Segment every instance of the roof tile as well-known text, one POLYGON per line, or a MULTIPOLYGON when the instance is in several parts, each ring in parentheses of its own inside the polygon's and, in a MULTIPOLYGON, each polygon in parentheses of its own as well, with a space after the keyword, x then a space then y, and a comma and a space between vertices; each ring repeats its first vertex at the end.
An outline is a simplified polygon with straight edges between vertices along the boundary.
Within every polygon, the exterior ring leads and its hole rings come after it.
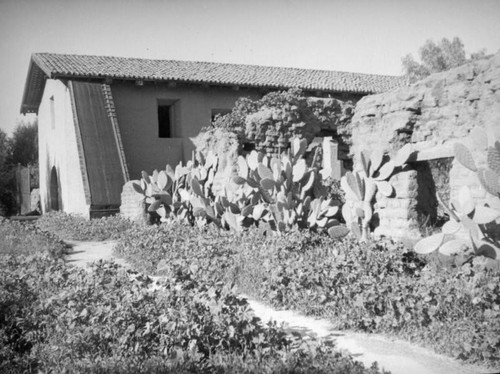
POLYGON ((107 77, 126 79, 140 79, 158 81, 175 81, 221 85, 232 85, 256 87, 281 88, 297 87, 301 89, 340 92, 373 93, 383 92, 404 85, 404 79, 398 76, 376 75, 333 71, 234 64, 168 60, 158 60, 101 56, 37 53, 32 56, 34 62, 51 78, 60 77, 86 77, 90 78, 107 77))

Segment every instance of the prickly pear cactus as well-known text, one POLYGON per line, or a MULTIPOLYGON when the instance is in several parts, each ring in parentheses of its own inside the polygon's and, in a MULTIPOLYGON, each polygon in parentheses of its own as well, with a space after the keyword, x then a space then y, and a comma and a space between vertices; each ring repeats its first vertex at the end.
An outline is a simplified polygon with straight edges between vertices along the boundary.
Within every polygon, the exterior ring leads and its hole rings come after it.
POLYGON ((336 216, 339 210, 340 202, 326 198, 327 192, 319 183, 314 183, 320 178, 318 168, 308 166, 303 157, 307 150, 307 143, 305 139, 294 139, 293 153, 270 157, 259 152, 253 151, 245 157, 239 156, 237 162, 239 173, 232 178, 232 183, 219 192, 214 193, 213 182, 219 159, 210 153, 206 159, 201 159, 198 165, 188 161, 186 166, 178 165, 174 170, 168 165, 164 171, 154 171, 152 176, 143 171, 140 183, 134 185, 135 190, 144 196, 149 212, 157 214, 162 222, 178 218, 189 223, 201 225, 212 222, 224 228, 240 231, 250 226, 265 223, 278 233, 283 233, 295 227, 313 230, 323 230, 329 232, 332 237, 339 238, 346 235, 348 231, 340 227, 336 216))
POLYGON ((339 228, 339 222, 335 217, 339 210, 340 202, 326 198, 327 192, 315 183, 320 177, 317 168, 308 166, 303 157, 307 149, 307 143, 305 139, 300 140, 296 138, 293 142, 293 152, 289 154, 283 153, 279 156, 268 157, 262 153, 253 151, 245 158, 241 156, 238 159, 238 175, 233 177, 232 182, 238 187, 233 196, 234 203, 242 209, 234 213, 241 215, 240 222, 250 225, 261 221, 267 223, 274 230, 279 233, 284 233, 295 227, 313 230, 323 230, 329 232, 333 237, 338 238, 345 236, 348 232, 339 228))
POLYGON ((458 194, 458 198, 450 202, 450 206, 446 206, 438 196, 438 201, 444 206, 451 219, 443 226, 442 232, 423 239, 414 248, 417 253, 426 254, 431 253, 437 250, 443 255, 463 255, 468 256, 478 262, 484 262, 485 258, 500 260, 500 142, 494 138, 490 140, 492 144, 488 147, 488 137, 485 131, 479 128, 475 128, 470 135, 473 141, 486 151, 487 168, 478 167, 471 152, 467 147, 460 143, 454 144, 454 157, 462 165, 475 173, 481 185, 489 195, 485 202, 479 203, 475 201, 469 187, 462 186, 458 194))
POLYGON ((341 179, 341 185, 346 195, 346 202, 342 209, 342 214, 347 225, 358 239, 365 241, 370 237, 370 223, 373 217, 374 201, 377 191, 388 197, 394 194, 394 188, 389 181, 390 177, 403 168, 410 158, 413 153, 410 143, 399 150, 395 157, 391 161, 378 149, 374 150, 369 157, 363 151, 359 156, 360 167, 358 171, 348 172, 341 179))
POLYGON ((210 153, 202 164, 196 165, 190 160, 184 167, 181 163, 174 169, 168 164, 165 170, 158 171, 154 170, 151 176, 144 170, 139 184, 133 183, 134 190, 143 195, 149 213, 156 214, 160 217, 160 221, 164 222, 174 218, 182 220, 192 224, 212 221, 220 225, 220 221, 214 211, 212 201, 213 195, 212 188, 214 176, 218 165, 218 158, 210 153))

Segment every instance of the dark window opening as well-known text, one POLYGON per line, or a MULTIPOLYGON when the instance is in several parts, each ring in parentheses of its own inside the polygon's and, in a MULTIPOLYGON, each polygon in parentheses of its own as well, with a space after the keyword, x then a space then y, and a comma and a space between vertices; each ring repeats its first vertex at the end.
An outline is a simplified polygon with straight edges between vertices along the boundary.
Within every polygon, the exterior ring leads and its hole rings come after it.
POLYGON ((159 135, 160 138, 169 138, 173 137, 172 125, 173 121, 173 105, 158 105, 158 113, 159 135))

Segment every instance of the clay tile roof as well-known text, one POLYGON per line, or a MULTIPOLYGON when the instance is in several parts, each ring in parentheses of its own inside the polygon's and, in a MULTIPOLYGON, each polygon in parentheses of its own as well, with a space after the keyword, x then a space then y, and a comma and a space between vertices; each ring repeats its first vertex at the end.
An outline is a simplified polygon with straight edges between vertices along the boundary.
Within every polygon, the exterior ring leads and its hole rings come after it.
POLYGON ((235 64, 166 60, 158 60, 101 56, 75 55, 44 53, 34 53, 32 57, 32 61, 26 85, 22 111, 28 111, 30 104, 28 98, 29 82, 36 82, 37 78, 33 76, 41 73, 50 78, 104 78, 127 79, 141 79, 147 81, 172 81, 203 84, 283 89, 295 87, 307 90, 318 91, 358 93, 363 94, 384 92, 402 86, 404 82, 402 77, 332 71, 235 64))

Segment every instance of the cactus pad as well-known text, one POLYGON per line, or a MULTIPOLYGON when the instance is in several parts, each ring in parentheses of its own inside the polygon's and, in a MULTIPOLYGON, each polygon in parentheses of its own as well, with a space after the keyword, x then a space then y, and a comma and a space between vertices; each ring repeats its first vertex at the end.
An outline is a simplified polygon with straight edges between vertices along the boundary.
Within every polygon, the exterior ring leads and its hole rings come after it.
POLYGON ((382 164, 384 154, 382 150, 378 148, 377 148, 372 152, 371 156, 370 171, 370 176, 373 176, 378 170, 382 164))
POLYGON ((481 184, 485 189, 489 193, 495 196, 500 196, 500 177, 496 173, 489 169, 479 169, 477 173, 478 178, 481 184))
POLYGON ((345 176, 345 180, 350 190, 354 196, 359 201, 362 199, 361 194, 361 192, 358 186, 358 182, 357 179, 352 172, 347 172, 345 176))
POLYGON ((496 141, 494 147, 489 147, 488 149, 487 158, 487 162, 489 169, 491 169, 499 178, 500 176, 500 142, 496 141))
POLYGON ((368 176, 369 176, 369 166, 370 161, 368 157, 366 156, 364 151, 363 150, 360 154, 360 161, 363 171, 367 177, 368 176))
POLYGON ((453 219, 451 219, 445 223, 442 228, 442 233, 446 235, 450 235, 454 234, 458 232, 462 226, 461 224, 453 219))
POLYGON ((467 243, 463 240, 458 239, 454 239, 449 241, 448 241, 441 245, 439 249, 439 252, 444 255, 449 256, 455 255, 466 251, 468 247, 467 243))
MULTIPOLYGON (((475 203, 471 192, 469 187, 467 186, 462 186, 459 191, 458 194, 458 200, 459 210, 462 214, 467 215, 471 213, 475 208, 475 203)), ((455 201, 454 206, 456 203, 455 201)))
POLYGON ((306 162, 303 158, 297 161, 297 162, 293 167, 293 182, 298 182, 303 178, 305 173, 307 169, 306 162))
POLYGON ((393 160, 395 167, 399 167, 405 165, 403 164, 407 163, 411 156, 413 152, 411 144, 405 144, 397 153, 393 160))
POLYGON ((258 166, 257 171, 258 169, 258 173, 261 179, 268 179, 273 180, 273 174, 272 170, 268 168, 268 167, 261 163, 258 166))
POLYGON ((335 226, 328 229, 328 233, 332 238, 336 238, 339 239, 344 237, 349 233, 349 229, 347 227, 343 226, 335 226))
POLYGON ((474 172, 476 172, 477 168, 473 159, 472 155, 467 147, 460 143, 455 143, 454 146, 454 155, 457 161, 465 167, 474 172))
POLYGON ((392 184, 386 181, 380 181, 376 183, 376 185, 381 194, 382 194, 387 197, 389 197, 393 194, 394 190, 392 184))
POLYGON ((444 234, 442 233, 438 233, 425 238, 421 240, 415 245, 414 250, 416 252, 420 254, 428 254, 433 252, 440 247, 444 239, 444 234))
POLYGON ((138 193, 140 194, 144 194, 145 192, 143 188, 142 188, 140 184, 133 182, 132 185, 133 189, 138 193))
POLYGON ((476 208, 474 212, 473 221, 478 224, 486 224, 496 220, 496 219, 500 218, 500 211, 497 210, 492 208, 480 205, 479 204, 476 208))
POLYGON ((193 178, 191 181, 191 188, 194 193, 199 196, 202 197, 204 196, 202 188, 199 182, 196 178, 193 178))
POLYGON ((245 159, 241 156, 238 156, 237 162, 238 166, 239 176, 246 179, 247 177, 248 179, 248 172, 249 172, 247 163, 245 159))
POLYGON ((395 168, 394 162, 393 161, 389 161, 383 165, 375 176, 374 179, 378 181, 380 181, 387 180, 392 174, 395 168))

